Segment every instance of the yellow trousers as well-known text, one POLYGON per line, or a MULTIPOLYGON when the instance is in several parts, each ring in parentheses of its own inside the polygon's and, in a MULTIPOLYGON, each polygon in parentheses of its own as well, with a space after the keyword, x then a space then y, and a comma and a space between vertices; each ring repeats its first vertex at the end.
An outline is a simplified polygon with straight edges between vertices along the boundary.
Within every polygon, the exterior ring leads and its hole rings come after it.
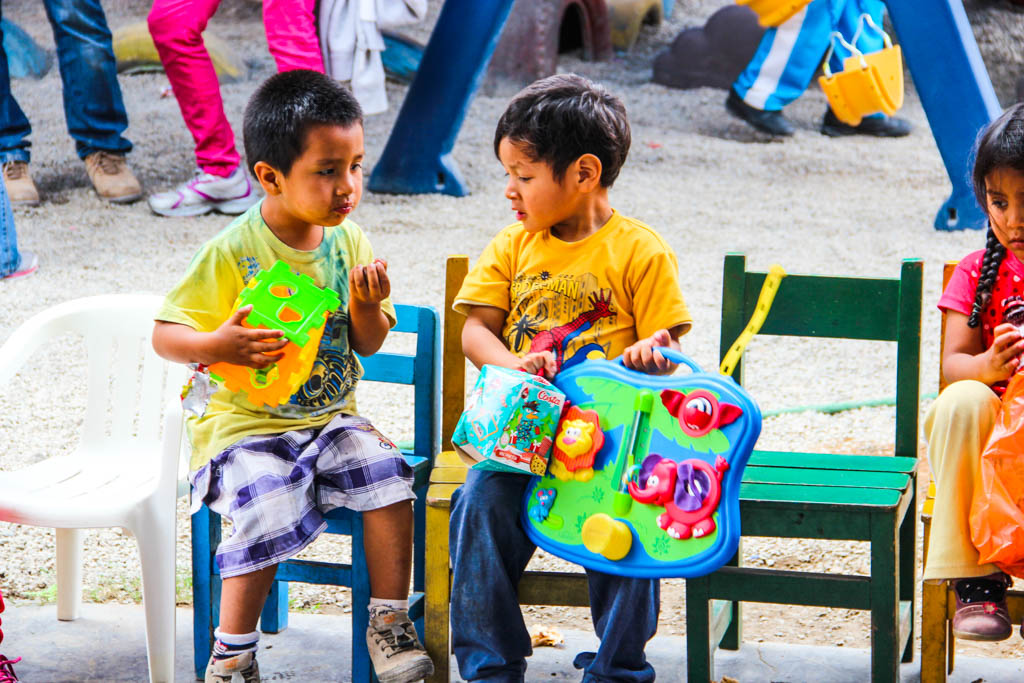
POLYGON ((998 414, 1001 401, 988 386, 975 380, 963 380, 949 385, 930 408, 924 420, 925 437, 928 443, 928 456, 936 489, 928 552, 925 562, 924 579, 946 579, 984 576, 999 570, 994 564, 979 564, 979 555, 970 538, 969 514, 974 490, 980 483, 980 458, 998 414))

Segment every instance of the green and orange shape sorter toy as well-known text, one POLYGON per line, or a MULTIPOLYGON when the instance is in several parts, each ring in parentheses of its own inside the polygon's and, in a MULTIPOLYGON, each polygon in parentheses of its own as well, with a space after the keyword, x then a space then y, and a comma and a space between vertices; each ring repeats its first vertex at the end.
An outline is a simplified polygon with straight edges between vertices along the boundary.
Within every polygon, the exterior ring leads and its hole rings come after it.
POLYGON ((315 360, 328 315, 340 306, 339 294, 329 288, 320 288, 308 275, 293 273, 287 263, 278 260, 270 269, 257 273, 238 297, 231 312, 250 304, 254 307, 243 322, 244 327, 282 330, 288 342, 280 352, 284 354, 278 362, 267 368, 259 369, 222 362, 211 365, 209 369, 212 378, 231 391, 245 393, 247 400, 256 405, 278 406, 284 403, 298 390, 308 377, 315 360))

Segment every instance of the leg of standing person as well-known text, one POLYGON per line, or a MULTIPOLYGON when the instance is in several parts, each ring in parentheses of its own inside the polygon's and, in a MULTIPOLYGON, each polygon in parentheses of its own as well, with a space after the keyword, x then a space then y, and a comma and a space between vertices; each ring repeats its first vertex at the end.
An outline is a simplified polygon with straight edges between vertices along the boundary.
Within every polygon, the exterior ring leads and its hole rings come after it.
POLYGON ((69 132, 75 141, 78 155, 85 161, 87 172, 98 195, 102 198, 115 203, 126 203, 138 200, 142 195, 141 187, 125 161, 125 156, 133 147, 123 134, 129 124, 117 78, 116 61, 112 47, 112 36, 99 0, 44 0, 44 5, 53 30, 63 89, 64 109, 69 132))
POLYGON ((12 279, 32 274, 37 270, 38 260, 35 254, 26 250, 19 250, 17 244, 17 238, 12 211, 5 184, 0 183, 0 279, 12 279))
POLYGON ((636 579, 606 574, 588 569, 589 589, 592 618, 600 643, 598 652, 581 652, 574 660, 574 667, 584 670, 583 683, 598 683, 602 681, 614 681, 628 683, 652 683, 655 679, 654 667, 646 660, 644 650, 647 642, 656 634, 660 603, 660 582, 655 579, 636 579))
POLYGON ((264 26, 269 50, 275 60, 278 72, 300 69, 307 69, 325 73, 318 37, 315 14, 317 0, 264 0, 263 5, 264 26))
MULTIPOLYGON (((11 88, 9 69, 6 53, 0 45, 0 157, 7 194, 11 202, 16 205, 33 206, 39 204, 39 193, 29 173, 30 145, 28 138, 31 132, 30 123, 14 97, 11 88)), ((0 18, 2 18, 2 3, 0 3, 0 18)), ((2 41, 2 29, 0 29, 0 41, 2 41)))
MULTIPOLYGON (((882 28, 884 5, 882 0, 846 0, 839 13, 835 29, 852 42, 856 36, 856 47, 863 53, 870 53, 883 49, 884 41, 881 34, 860 19, 864 15, 870 17, 877 27, 882 28)), ((859 125, 851 126, 840 121, 828 107, 820 129, 823 134, 833 137, 858 134, 870 135, 878 137, 904 137, 912 131, 912 125, 903 118, 890 117, 881 112, 863 118, 859 125)), ((830 61, 830 67, 834 72, 843 70, 843 60, 851 54, 837 41, 835 50, 830 61)))
POLYGON ((519 523, 519 509, 529 477, 515 474, 469 469, 465 483, 453 494, 450 527, 450 543, 452 567, 451 624, 454 650, 461 676, 468 681, 487 681, 493 683, 517 683, 525 680, 526 657, 532 653, 531 641, 519 607, 517 586, 535 548, 519 523))
POLYGON ((807 88, 826 51, 833 23, 833 7, 838 0, 814 0, 780 26, 768 30, 763 37, 751 61, 737 79, 730 90, 726 105, 728 111, 757 129, 778 136, 793 135, 793 125, 781 114, 781 109, 799 97, 807 88))
POLYGON ((981 456, 998 414, 1000 401, 987 385, 973 380, 954 382, 943 391, 927 412, 923 429, 928 443, 928 456, 936 489, 932 518, 928 555, 925 559, 924 579, 956 579, 957 609, 952 623, 955 637, 976 640, 1003 640, 1012 633, 1005 597, 1008 577, 994 565, 979 563, 979 553, 971 541, 969 516, 974 490, 981 484, 980 467, 981 456))
POLYGON ((150 208, 157 214, 169 216, 190 216, 204 214, 214 210, 230 214, 242 213, 259 199, 249 179, 235 145, 234 135, 224 110, 217 74, 201 37, 207 23, 217 9, 220 0, 155 0, 148 16, 149 28, 187 127, 193 136, 198 170, 194 178, 170 191, 153 195, 149 199, 150 208))

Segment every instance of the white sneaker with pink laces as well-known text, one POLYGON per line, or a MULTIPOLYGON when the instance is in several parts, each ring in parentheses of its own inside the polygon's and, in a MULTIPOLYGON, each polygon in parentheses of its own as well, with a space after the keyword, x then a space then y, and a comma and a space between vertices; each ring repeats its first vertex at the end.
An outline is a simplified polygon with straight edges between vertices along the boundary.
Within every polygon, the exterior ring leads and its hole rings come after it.
POLYGON ((35 273, 38 268, 38 258, 35 253, 27 250, 21 249, 19 251, 21 258, 18 266, 15 271, 7 275, 0 277, 0 279, 7 280, 11 280, 21 278, 35 273))
POLYGON ((249 179, 245 170, 240 164, 229 176, 223 177, 207 173, 197 169, 194 177, 173 190, 149 196, 148 202, 151 209, 156 214, 173 217, 197 216, 213 211, 234 215, 241 214, 258 201, 259 196, 249 179))

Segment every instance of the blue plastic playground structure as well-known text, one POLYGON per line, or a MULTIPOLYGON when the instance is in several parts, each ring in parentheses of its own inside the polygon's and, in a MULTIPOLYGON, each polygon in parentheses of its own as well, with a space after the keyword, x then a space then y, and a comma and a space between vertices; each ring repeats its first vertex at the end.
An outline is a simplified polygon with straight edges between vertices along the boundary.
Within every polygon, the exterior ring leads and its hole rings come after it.
MULTIPOLYGON (((370 191, 402 194, 435 193, 463 196, 468 193, 451 151, 471 100, 499 38, 513 1, 446 0, 381 158, 374 169, 369 182, 370 191)), ((951 197, 940 207, 934 226, 941 231, 983 227, 985 220, 968 183, 971 148, 978 132, 1002 111, 970 28, 961 0, 889 0, 888 10, 953 187, 951 197)), ((667 17, 675 0, 663 0, 667 17)))
POLYGON ((976 43, 961 0, 890 0, 887 4, 890 18, 901 43, 906 60, 952 185, 952 194, 939 210, 934 225, 938 230, 982 229, 987 219, 978 206, 969 182, 972 147, 978 132, 1002 111, 976 43))

